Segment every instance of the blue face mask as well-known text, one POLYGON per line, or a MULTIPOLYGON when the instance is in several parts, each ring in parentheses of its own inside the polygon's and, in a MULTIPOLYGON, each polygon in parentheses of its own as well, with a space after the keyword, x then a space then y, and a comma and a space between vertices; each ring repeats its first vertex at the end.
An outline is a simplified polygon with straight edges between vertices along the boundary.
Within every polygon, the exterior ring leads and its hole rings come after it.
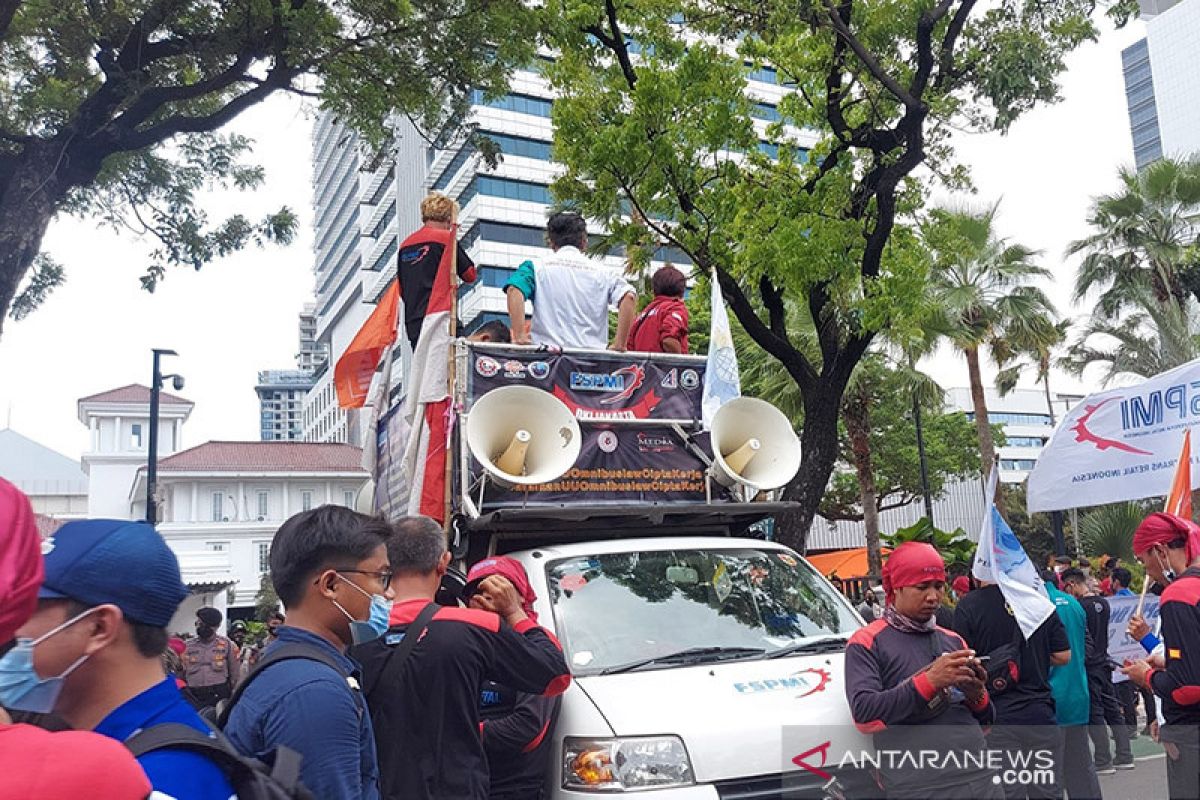
POLYGON ((0 705, 11 710, 42 714, 51 713, 68 676, 88 658, 87 653, 74 662, 59 676, 43 679, 36 672, 33 662, 33 649, 37 645, 91 613, 90 609, 50 630, 37 639, 18 638, 16 645, 0 659, 0 705))
POLYGON ((364 621, 357 620, 335 601, 332 601, 350 621, 350 631, 353 644, 357 645, 372 641, 380 637, 388 629, 392 603, 380 594, 369 594, 351 581, 339 575, 338 577, 371 600, 368 620, 364 621))

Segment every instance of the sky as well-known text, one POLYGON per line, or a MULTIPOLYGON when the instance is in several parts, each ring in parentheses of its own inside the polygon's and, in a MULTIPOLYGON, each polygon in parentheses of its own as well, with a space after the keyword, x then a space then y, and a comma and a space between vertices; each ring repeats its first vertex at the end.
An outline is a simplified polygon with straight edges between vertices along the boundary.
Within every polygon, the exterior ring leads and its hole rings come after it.
MULTIPOLYGON (((197 404, 184 430, 185 447, 213 439, 258 439, 258 404, 254 389, 258 370, 294 368, 298 343, 297 314, 313 294, 310 142, 313 112, 293 97, 274 97, 239 117, 232 128, 256 140, 252 160, 266 168, 266 181, 257 192, 212 193, 204 202, 214 219, 237 212, 255 218, 287 204, 299 215, 299 235, 289 247, 251 248, 197 270, 172 269, 153 295, 139 287, 154 242, 101 228, 93 221, 63 217, 51 224, 42 249, 66 267, 66 281, 39 309, 22 321, 7 320, 0 341, 0 428, 9 427, 75 459, 88 445, 87 431, 77 418, 78 398, 130 383, 150 384, 151 348, 171 348, 180 356, 164 359, 164 370, 185 376, 183 396, 197 404)), ((1119 52, 1144 34, 1141 22, 1121 31, 1109 31, 1071 55, 1061 79, 1063 102, 1031 111, 1005 135, 958 134, 954 143, 963 162, 971 166, 980 206, 1001 200, 998 226, 1003 236, 1043 251, 1042 262, 1056 274, 1048 292, 1063 314, 1080 313, 1070 305, 1074 265, 1063 256, 1067 243, 1086 234, 1086 213, 1093 196, 1116 189, 1116 168, 1133 160, 1119 52)), ((967 385, 965 363, 947 349, 922 365, 945 388, 967 385)), ((1055 375, 1055 390, 1088 392, 1100 387, 1055 375)))

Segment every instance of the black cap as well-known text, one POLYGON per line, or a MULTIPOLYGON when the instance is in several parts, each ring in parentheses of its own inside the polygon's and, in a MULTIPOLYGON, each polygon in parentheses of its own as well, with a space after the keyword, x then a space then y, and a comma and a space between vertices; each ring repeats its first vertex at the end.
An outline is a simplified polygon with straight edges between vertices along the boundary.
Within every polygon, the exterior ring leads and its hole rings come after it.
POLYGON ((196 616, 201 622, 213 628, 219 627, 222 621, 223 617, 220 611, 214 608, 208 607, 197 609, 196 616))

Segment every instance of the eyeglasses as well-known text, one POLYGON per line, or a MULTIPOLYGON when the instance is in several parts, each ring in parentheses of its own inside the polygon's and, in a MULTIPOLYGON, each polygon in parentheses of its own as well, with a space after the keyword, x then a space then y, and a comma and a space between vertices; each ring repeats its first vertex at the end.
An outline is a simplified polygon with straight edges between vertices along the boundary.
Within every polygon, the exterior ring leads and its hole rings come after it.
POLYGON ((368 575, 374 577, 382 586, 387 587, 390 583, 394 573, 390 568, 378 571, 372 571, 356 569, 335 569, 340 573, 350 573, 368 575))

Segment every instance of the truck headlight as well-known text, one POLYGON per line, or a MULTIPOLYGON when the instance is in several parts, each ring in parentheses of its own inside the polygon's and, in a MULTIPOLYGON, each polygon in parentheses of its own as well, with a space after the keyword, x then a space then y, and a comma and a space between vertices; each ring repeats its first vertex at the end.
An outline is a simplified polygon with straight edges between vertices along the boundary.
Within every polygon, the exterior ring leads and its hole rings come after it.
POLYGON ((564 741, 563 750, 564 788, 591 791, 621 791, 689 785, 694 782, 692 767, 682 740, 675 736, 586 738, 567 737, 564 741))

